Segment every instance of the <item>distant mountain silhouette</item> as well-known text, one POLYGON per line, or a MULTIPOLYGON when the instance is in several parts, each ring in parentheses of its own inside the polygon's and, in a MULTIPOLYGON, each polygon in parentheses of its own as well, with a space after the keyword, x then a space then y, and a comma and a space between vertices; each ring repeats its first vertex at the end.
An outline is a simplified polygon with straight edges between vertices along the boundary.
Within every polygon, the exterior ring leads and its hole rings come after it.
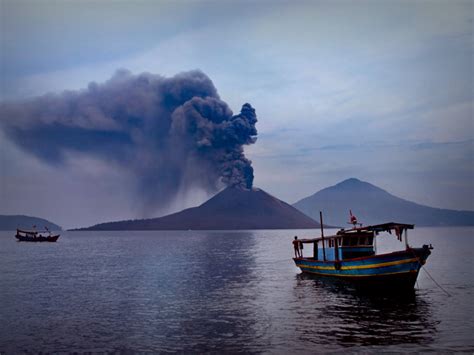
POLYGON ((463 211, 435 208, 422 205, 397 197, 369 183, 361 181, 355 178, 350 178, 338 184, 324 189, 293 204, 297 209, 314 218, 319 217, 319 211, 323 211, 323 220, 325 224, 345 226, 349 220, 349 210, 352 209, 353 214, 357 217, 359 222, 366 225, 392 221, 415 224, 419 226, 469 226, 474 225, 474 211, 463 211))
POLYGON ((222 191, 198 207, 191 208, 159 218, 123 221, 104 223, 79 230, 204 230, 231 230, 254 229, 297 229, 320 228, 318 223, 290 205, 274 197, 260 189, 249 190, 238 188, 227 188, 222 191))
POLYGON ((62 229, 61 227, 47 220, 41 218, 21 215, 0 215, 0 230, 16 230, 17 228, 22 229, 32 229, 33 226, 36 225, 37 230, 44 230, 45 226, 51 230, 57 231, 62 229))

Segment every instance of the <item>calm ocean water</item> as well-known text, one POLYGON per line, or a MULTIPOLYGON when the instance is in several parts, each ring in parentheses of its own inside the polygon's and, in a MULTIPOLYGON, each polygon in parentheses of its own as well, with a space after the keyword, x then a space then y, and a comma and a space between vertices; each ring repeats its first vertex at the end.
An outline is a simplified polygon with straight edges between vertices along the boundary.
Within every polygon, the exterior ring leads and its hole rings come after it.
MULTIPOLYGON (((422 269, 415 294, 400 298, 362 294, 344 285, 302 275, 292 262, 292 236, 317 236, 319 231, 262 231, 214 232, 198 231, 162 232, 64 232, 57 243, 21 243, 14 241, 13 232, 0 232, 0 352, 123 351, 182 351, 203 352, 210 351, 296 353, 331 351, 474 351, 473 303, 474 299, 474 228, 418 228, 411 232, 410 241, 415 247, 431 242, 435 248, 427 263, 427 270, 452 296, 443 293, 422 269)), ((379 239, 378 248, 382 251, 392 246, 403 247, 394 237, 386 236, 379 239)))

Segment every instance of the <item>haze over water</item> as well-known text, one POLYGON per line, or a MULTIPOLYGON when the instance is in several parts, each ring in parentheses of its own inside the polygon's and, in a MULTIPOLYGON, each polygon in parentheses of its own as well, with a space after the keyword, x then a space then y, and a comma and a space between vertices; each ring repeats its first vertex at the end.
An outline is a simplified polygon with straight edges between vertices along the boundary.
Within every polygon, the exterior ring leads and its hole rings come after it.
MULTIPOLYGON (((391 298, 362 294, 344 285, 302 275, 292 262, 291 238, 296 234, 301 237, 319 235, 319 231, 266 231, 92 232, 64 232, 57 243, 17 243, 12 232, 0 232, 0 317, 3 325, 0 331, 0 351, 15 352, 30 350, 37 352, 82 351, 227 351, 297 353, 321 351, 474 351, 472 302, 474 291, 472 249, 474 228, 417 228, 409 234, 413 247, 432 242, 434 249, 426 265, 429 272, 452 296, 441 291, 422 269, 415 294, 402 298, 391 298)), ((380 252, 403 247, 392 235, 379 239, 378 247, 380 252)))

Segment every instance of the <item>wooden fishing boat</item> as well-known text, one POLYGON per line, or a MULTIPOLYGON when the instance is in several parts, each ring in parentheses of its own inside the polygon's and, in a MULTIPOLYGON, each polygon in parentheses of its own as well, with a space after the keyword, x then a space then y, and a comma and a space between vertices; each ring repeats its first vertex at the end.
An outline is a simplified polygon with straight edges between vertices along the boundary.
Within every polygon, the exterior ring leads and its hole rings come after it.
POLYGON ((50 231, 48 230, 44 231, 28 230, 23 230, 17 229, 15 237, 20 241, 33 242, 56 242, 60 235, 52 235, 50 231))
POLYGON ((413 289, 420 269, 425 264, 428 257, 431 253, 432 246, 424 245, 420 248, 414 248, 408 245, 408 230, 414 228, 414 224, 406 224, 393 222, 368 226, 356 226, 357 222, 351 212, 351 222, 355 226, 350 230, 341 229, 334 235, 325 237, 321 227, 321 238, 298 240, 303 244, 313 245, 312 257, 304 257, 301 252, 299 257, 294 258, 295 264, 305 273, 348 280, 359 286, 384 289, 413 289), (405 250, 382 254, 376 254, 376 237, 383 232, 394 233, 400 242, 405 238, 405 250))

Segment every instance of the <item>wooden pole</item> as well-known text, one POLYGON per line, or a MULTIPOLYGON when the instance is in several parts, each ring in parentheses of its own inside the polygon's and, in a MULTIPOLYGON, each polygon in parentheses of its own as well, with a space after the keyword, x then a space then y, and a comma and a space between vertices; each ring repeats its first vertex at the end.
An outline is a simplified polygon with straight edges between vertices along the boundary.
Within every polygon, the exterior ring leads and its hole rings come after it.
POLYGON ((405 229, 405 238, 406 250, 410 249, 409 248, 408 241, 408 229, 405 229))
POLYGON ((377 254, 377 235, 376 233, 373 240, 374 250, 375 254, 377 254))
POLYGON ((322 213, 320 210, 320 218, 321 236, 322 240, 323 256, 323 261, 326 261, 325 246, 324 235, 323 220, 322 213))

